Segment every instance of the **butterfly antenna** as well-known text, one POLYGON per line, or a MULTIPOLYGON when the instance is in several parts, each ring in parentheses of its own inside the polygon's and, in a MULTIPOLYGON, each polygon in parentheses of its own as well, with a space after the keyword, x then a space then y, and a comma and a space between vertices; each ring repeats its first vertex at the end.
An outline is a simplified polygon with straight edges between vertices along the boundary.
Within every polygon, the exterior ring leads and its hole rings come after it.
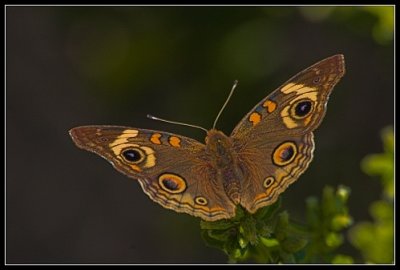
POLYGON ((207 134, 208 130, 202 127, 195 125, 185 123, 174 121, 172 121, 156 117, 149 114, 148 113, 147 117, 153 120, 156 120, 172 124, 180 125, 185 126, 187 126, 203 130, 203 132, 204 130, 207 134))
POLYGON ((213 125, 213 129, 214 129, 219 118, 229 101, 238 83, 238 80, 235 80, 232 88, 229 95, 226 100, 218 114, 215 120, 213 125))

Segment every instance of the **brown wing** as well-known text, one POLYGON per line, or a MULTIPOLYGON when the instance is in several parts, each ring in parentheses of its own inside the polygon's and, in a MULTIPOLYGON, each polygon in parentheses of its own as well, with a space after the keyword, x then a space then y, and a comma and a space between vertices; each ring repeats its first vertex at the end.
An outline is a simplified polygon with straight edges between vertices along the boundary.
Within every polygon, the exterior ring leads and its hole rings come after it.
POLYGON ((234 129, 231 135, 235 143, 235 148, 241 159, 241 166, 246 176, 244 180, 245 192, 242 196, 241 204, 249 211, 253 213, 259 208, 274 203, 279 195, 305 171, 311 161, 314 148, 313 135, 312 131, 318 127, 325 115, 327 102, 330 94, 336 84, 344 74, 345 70, 343 55, 336 55, 319 62, 299 73, 269 95, 253 108, 234 129))
POLYGON ((192 139, 173 134, 157 131, 115 126, 84 126, 73 128, 70 132, 71 137, 78 147, 95 153, 101 156, 111 163, 116 169, 130 177, 138 180, 144 191, 151 199, 166 208, 179 212, 183 212, 210 221, 226 218, 232 218, 235 214, 235 207, 227 197, 219 183, 215 182, 207 165, 207 157, 204 153, 204 145, 192 139))

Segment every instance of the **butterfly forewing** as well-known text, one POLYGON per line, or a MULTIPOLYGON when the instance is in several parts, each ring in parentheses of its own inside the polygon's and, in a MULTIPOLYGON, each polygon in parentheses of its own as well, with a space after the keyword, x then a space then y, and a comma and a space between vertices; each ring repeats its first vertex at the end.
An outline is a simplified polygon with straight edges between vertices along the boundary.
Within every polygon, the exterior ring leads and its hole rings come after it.
MULTIPOLYGON (((313 130, 318 127, 326 111, 326 104, 330 94, 336 84, 344 74, 345 70, 343 55, 335 55, 319 62, 299 73, 294 76, 260 102, 240 121, 232 132, 230 137, 247 139, 250 135, 251 138, 267 133, 281 132, 296 133, 305 133, 313 130)), ((269 137, 263 137, 267 140, 269 137)))
POLYGON ((213 181, 214 177, 207 166, 207 157, 204 151, 204 145, 192 139, 182 136, 165 132, 114 126, 84 126, 75 128, 70 131, 71 136, 78 147, 95 153, 106 159, 119 171, 130 177, 138 180, 145 193, 153 200, 166 208, 200 217, 205 220, 213 221, 218 219, 234 217, 235 207, 227 197, 220 185, 213 181))
POLYGON ((247 210, 253 213, 259 208, 274 203, 279 195, 306 170, 313 157, 314 144, 312 131, 316 129, 324 117, 329 96, 335 85, 344 74, 344 55, 336 55, 319 62, 297 74, 269 95, 253 108, 239 123, 233 131, 231 135, 235 143, 235 148, 241 161, 241 165, 247 178, 243 180, 244 191, 241 203, 247 210))

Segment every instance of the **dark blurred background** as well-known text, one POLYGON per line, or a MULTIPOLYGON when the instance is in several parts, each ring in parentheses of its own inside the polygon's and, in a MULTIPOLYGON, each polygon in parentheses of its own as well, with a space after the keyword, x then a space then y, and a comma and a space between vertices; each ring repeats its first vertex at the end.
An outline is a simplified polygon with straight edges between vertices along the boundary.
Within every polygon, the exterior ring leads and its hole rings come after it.
MULTIPOLYGON (((324 185, 336 186, 342 184, 350 187, 352 191, 349 202, 350 212, 355 221, 369 219, 368 206, 371 201, 380 198, 381 184, 360 171, 360 161, 366 154, 383 151, 379 134, 383 127, 394 124, 394 88, 393 7, 105 7, 28 7, 6 6, 6 255, 7 263, 225 263, 227 258, 221 251, 206 246, 200 236, 199 219, 165 209, 150 200, 137 183, 114 170, 105 160, 75 147, 68 134, 70 127, 92 124, 111 124, 169 131, 204 141, 204 133, 194 129, 171 125, 146 119, 148 113, 164 118, 196 124, 210 128, 235 79, 239 80, 239 86, 218 124, 218 128, 229 134, 239 120, 259 101, 296 73, 322 59, 338 53, 345 54, 347 72, 331 95, 325 120, 315 134, 316 147, 314 160, 306 173, 283 194, 283 208, 288 210, 292 218, 303 221, 307 196, 320 196, 324 185)), ((357 252, 349 245, 343 245, 341 252, 357 257, 357 252)))

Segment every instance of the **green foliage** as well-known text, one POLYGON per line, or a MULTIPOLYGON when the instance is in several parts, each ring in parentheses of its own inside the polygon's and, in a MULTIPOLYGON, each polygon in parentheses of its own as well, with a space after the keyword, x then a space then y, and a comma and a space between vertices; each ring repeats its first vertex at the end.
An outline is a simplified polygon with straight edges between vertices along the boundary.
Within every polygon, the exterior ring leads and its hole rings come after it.
POLYGON ((336 255, 332 260, 332 264, 350 264, 354 263, 354 261, 352 257, 345 255, 336 255))
POLYGON ((279 228, 277 237, 274 233, 278 227, 286 228, 288 224, 287 219, 287 214, 283 213, 278 215, 277 212, 280 206, 280 201, 268 207, 263 208, 254 215, 250 214, 240 207, 237 208, 236 216, 232 219, 213 222, 201 221, 202 236, 208 245, 221 249, 229 256, 229 262, 243 261, 251 257, 260 262, 266 262, 273 263, 282 260, 286 262, 285 252, 278 239, 286 239, 285 235, 279 228))
POLYGON ((242 261, 254 261, 260 263, 319 263, 323 262, 348 263, 351 259, 343 255, 334 257, 332 254, 343 242, 342 230, 350 225, 352 220, 348 213, 346 204, 350 189, 340 186, 336 191, 330 187, 325 187, 320 203, 317 198, 310 198, 307 202, 307 224, 299 224, 290 220, 289 215, 286 211, 279 211, 280 205, 280 200, 275 204, 263 208, 253 215, 249 214, 243 208, 238 208, 236 217, 232 219, 213 222, 201 222, 202 235, 208 245, 221 249, 227 254, 231 263, 242 261))
MULTIPOLYGON (((310 242, 305 251, 305 257, 302 261, 310 263, 333 262, 334 258, 334 251, 344 243, 344 235, 340 232, 352 224, 352 219, 348 212, 348 209, 346 205, 350 192, 349 188, 340 185, 336 191, 331 187, 328 186, 324 188, 321 201, 314 197, 307 198, 307 226, 306 228, 310 235, 310 242)), ((334 259, 337 263, 338 258, 334 259)))
POLYGON ((378 154, 372 154, 365 157, 362 161, 361 166, 363 171, 369 175, 374 176, 380 176, 384 191, 384 196, 389 200, 393 200, 394 194, 394 133, 392 127, 388 127, 382 130, 381 136, 383 141, 384 153, 378 154))
POLYGON ((380 176, 381 181, 383 188, 383 199, 371 203, 369 210, 374 222, 360 222, 350 230, 349 235, 351 243, 361 251, 362 255, 367 263, 393 263, 394 257, 394 210, 393 206, 394 190, 394 142, 393 129, 389 127, 383 130, 382 134, 382 138, 384 145, 384 153, 378 154, 372 154, 365 157, 361 164, 363 171, 370 175, 376 175, 380 176))
MULTIPOLYGON (((393 40, 394 36, 394 6, 374 6, 352 7, 316 6, 312 7, 304 6, 299 8, 302 15, 309 20, 315 22, 319 22, 327 19, 331 16, 336 15, 336 18, 349 23, 352 22, 353 26, 359 24, 354 22, 355 18, 361 21, 364 25, 368 25, 368 27, 364 28, 373 39, 373 40, 379 44, 384 45, 390 44, 393 40)), ((352 30, 359 30, 360 24, 358 27, 352 30)))
POLYGON ((372 28, 372 35, 375 41, 381 44, 387 44, 393 40, 394 36, 394 6, 383 6, 379 7, 373 6, 366 6, 362 8, 377 18, 376 22, 372 28))

